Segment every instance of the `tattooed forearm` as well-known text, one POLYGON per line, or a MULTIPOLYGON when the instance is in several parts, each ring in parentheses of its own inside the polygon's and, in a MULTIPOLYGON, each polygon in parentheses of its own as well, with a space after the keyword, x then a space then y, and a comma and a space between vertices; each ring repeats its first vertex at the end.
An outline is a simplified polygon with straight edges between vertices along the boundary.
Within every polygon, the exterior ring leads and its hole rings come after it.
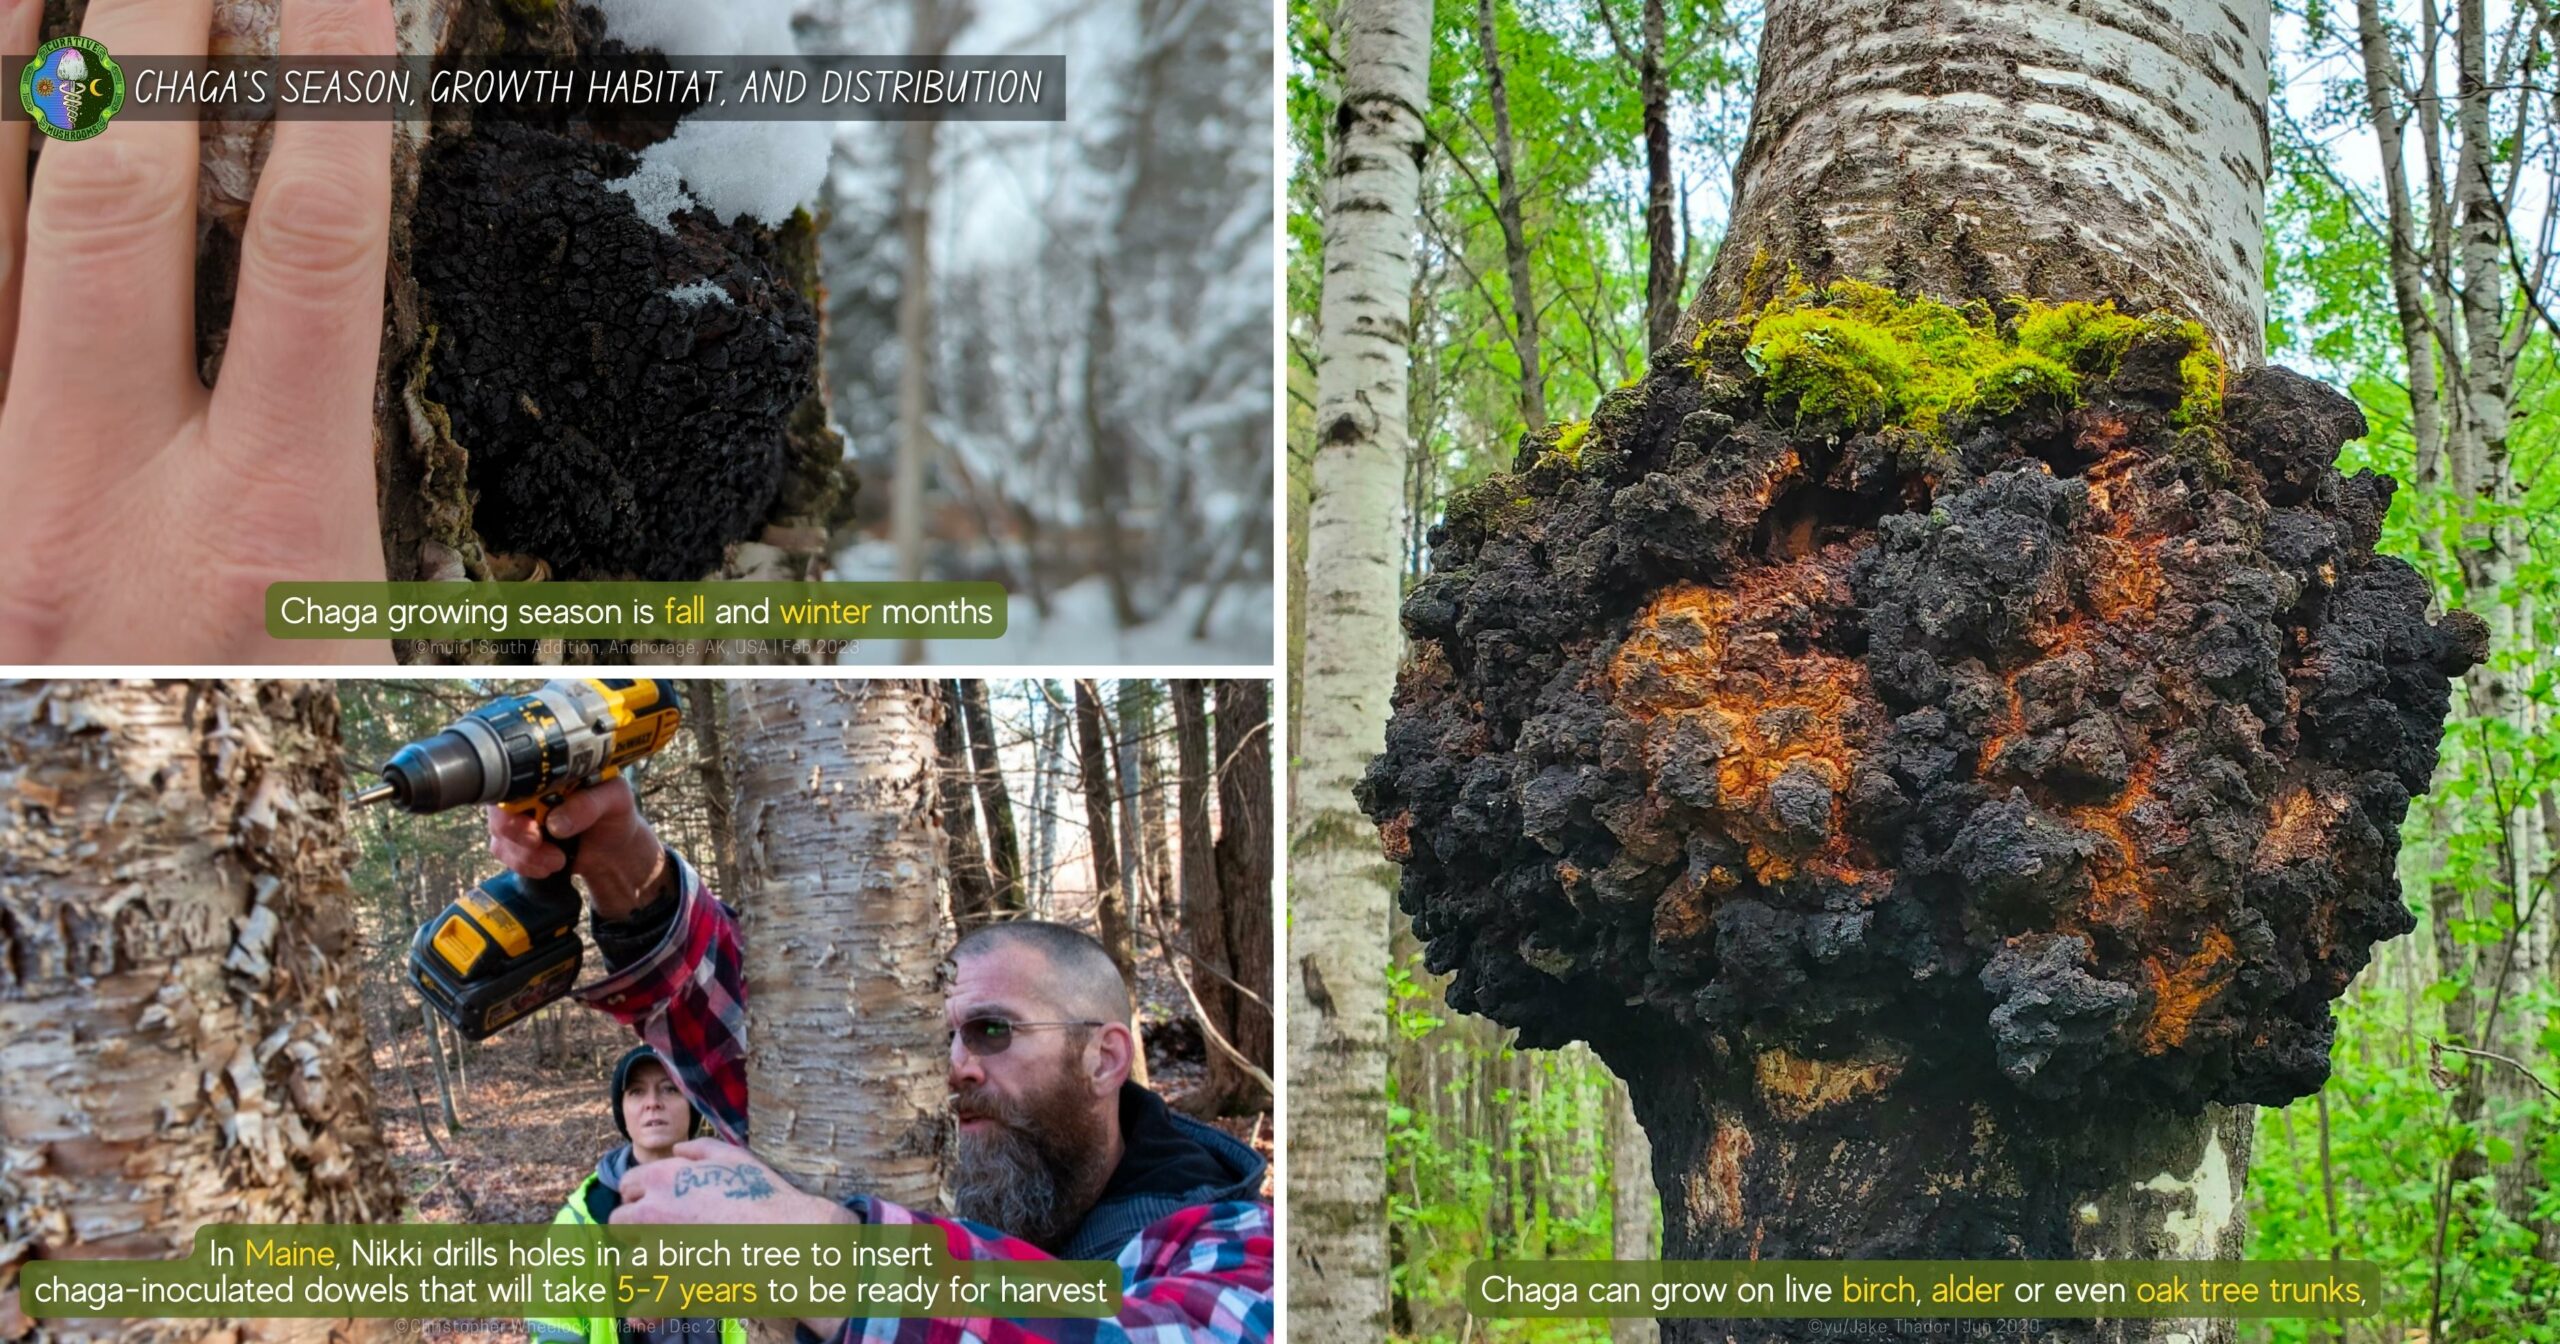
POLYGON ((682 1197, 698 1189, 719 1189, 727 1198, 742 1200, 762 1200, 774 1195, 775 1186, 763 1169, 753 1165, 741 1163, 729 1165, 693 1165, 677 1173, 673 1190, 675 1196, 682 1197))

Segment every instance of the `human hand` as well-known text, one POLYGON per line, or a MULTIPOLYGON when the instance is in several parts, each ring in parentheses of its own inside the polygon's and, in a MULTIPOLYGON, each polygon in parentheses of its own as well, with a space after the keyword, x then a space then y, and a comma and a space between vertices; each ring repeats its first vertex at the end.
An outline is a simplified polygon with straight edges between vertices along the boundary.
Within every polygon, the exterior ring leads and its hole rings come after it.
MULTIPOLYGON (((746 1149, 719 1140, 697 1139, 677 1143, 671 1157, 634 1166, 624 1175, 620 1202, 608 1221, 617 1224, 849 1224, 858 1220, 850 1210, 831 1200, 799 1191, 746 1149)), ((844 1324, 841 1318, 802 1318, 800 1323, 821 1339, 835 1339, 844 1324)))
POLYGON ((572 794, 541 823, 526 815, 494 807, 486 809, 491 851, 505 867, 527 878, 549 877, 565 870, 584 880, 597 917, 608 920, 624 919, 652 899, 669 872, 665 849, 637 808, 636 797, 627 778, 619 777, 572 794), (577 840, 574 863, 553 838, 577 840))
MULTIPOLYGON (((277 580, 383 580, 372 444, 391 205, 389 121, 279 120, 243 238, 235 308, 218 384, 208 392, 197 376, 194 312, 199 124, 124 117, 93 140, 48 145, 29 191, 24 172, 0 170, 0 357, 11 393, 0 408, 0 662, 182 663, 391 660, 382 641, 280 642, 265 636, 264 589, 277 580)), ((82 30, 116 53, 182 57, 207 53, 213 0, 90 0, 82 30)), ((396 51, 390 0, 282 0, 280 51, 287 56, 385 55, 396 51)), ((0 0, 0 50, 35 50, 43 0, 0 0)), ((26 163, 30 124, 0 123, 0 166, 26 163)))
POLYGON ((751 1223, 809 1224, 854 1222, 854 1213, 831 1200, 801 1192, 746 1149, 719 1140, 693 1139, 676 1144, 671 1157, 633 1167, 623 1177, 622 1199, 609 1220, 614 1223, 667 1223, 700 1224, 751 1223))

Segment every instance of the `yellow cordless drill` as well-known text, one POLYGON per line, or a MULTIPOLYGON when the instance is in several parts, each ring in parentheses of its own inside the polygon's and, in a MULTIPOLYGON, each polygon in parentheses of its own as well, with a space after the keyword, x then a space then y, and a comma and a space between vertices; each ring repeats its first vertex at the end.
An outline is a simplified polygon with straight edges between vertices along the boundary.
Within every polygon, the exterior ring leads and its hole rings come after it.
MULTIPOLYGON (((573 793, 618 776, 623 768, 666 747, 680 726, 684 706, 675 683, 661 680, 561 680, 527 694, 506 697, 477 708, 434 735, 401 747, 380 770, 382 782, 356 795, 356 807, 392 801, 412 813, 431 814, 459 807, 495 805, 541 822, 573 793)), ((582 902, 566 872, 535 880, 503 870, 466 892, 417 930, 410 947, 409 972, 423 999, 471 1040, 480 1040, 569 992, 584 954, 575 926, 582 902)), ((551 836, 551 842, 574 858, 575 839, 551 836)))

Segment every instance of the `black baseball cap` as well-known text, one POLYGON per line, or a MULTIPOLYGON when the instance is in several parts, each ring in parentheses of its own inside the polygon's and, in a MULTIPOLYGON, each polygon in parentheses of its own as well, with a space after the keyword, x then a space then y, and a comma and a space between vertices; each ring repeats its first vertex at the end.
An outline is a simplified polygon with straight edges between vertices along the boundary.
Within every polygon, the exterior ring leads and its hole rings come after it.
MULTIPOLYGON (((671 1079, 677 1078, 676 1072, 646 1044, 635 1047, 624 1055, 615 1066, 610 1083, 610 1111, 615 1128, 626 1140, 630 1138, 622 1107, 631 1074, 642 1063, 653 1063, 665 1070, 671 1079)), ((687 1098, 687 1138, 699 1137, 703 1126, 702 1116, 687 1098)))

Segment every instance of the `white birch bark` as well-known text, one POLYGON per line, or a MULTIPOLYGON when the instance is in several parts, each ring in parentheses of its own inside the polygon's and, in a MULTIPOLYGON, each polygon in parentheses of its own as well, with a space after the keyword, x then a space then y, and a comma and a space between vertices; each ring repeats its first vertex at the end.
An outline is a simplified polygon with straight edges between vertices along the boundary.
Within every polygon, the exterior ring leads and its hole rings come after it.
POLYGON ((944 950, 948 944, 944 839, 935 814, 935 736, 940 705, 929 682, 757 679, 730 686, 726 745, 735 789, 741 935, 749 1017, 748 1081, 754 1150, 803 1189, 839 1197, 860 1191, 924 1209, 939 1205, 945 1132, 944 950))
MULTIPOLYGON (((1636 1119, 1625 1085, 1613 1079, 1608 1085, 1606 1100, 1612 1205, 1612 1257, 1619 1260, 1643 1260, 1657 1258, 1655 1191, 1651 1163, 1651 1148, 1641 1124, 1636 1119)), ((1609 1324, 1612 1344, 1656 1344, 1660 1337, 1659 1323, 1651 1317, 1614 1318, 1609 1324)))
POLYGON ((1812 284, 1847 275, 1950 296, 2115 299, 2132 310, 2171 307, 2199 318, 2234 364, 2256 364, 2263 348, 2263 192, 2269 166, 2267 124, 2269 5, 2263 0, 1942 0, 1769 0, 1752 127, 1736 171, 1734 218, 1683 335, 1701 319, 1755 307, 1795 269, 1812 284))
MULTIPOLYGON (((27 1333, 17 1294, 18 1266, 36 1259, 185 1257, 197 1227, 210 1222, 353 1223, 396 1220, 402 1200, 374 1123, 370 1051, 356 991, 359 951, 348 872, 336 695, 327 683, 58 681, 0 685, 0 1149, 0 1339, 27 1333)), ((285 1340, 375 1337, 382 1324, 362 1320, 205 1320, 160 1322, 68 1320, 45 1323, 39 1337, 55 1341, 123 1338, 285 1340)))
MULTIPOLYGON (((2234 365, 2256 364, 2263 352, 2263 191, 2269 165, 2267 130, 2269 7, 2265 0, 1950 0, 1917 6, 1890 0, 1769 0, 1752 124, 1736 172, 1733 223, 1683 331, 1763 302, 1794 274, 1811 283, 1852 276, 1947 297, 2113 300, 2132 312, 2165 307, 2198 319, 2234 365)), ((2085 1258, 2230 1258, 2245 1249, 2242 1191, 2251 1130, 2250 1108, 2217 1108, 2163 1121, 2143 1151, 2182 1157, 2130 1159, 2121 1170, 2094 1174, 2074 1249, 2085 1258)), ((2230 1321, 2123 1322, 2122 1339, 2219 1344, 2234 1337, 2230 1321)), ((1785 1145, 1765 1144, 1744 1162, 1773 1160, 1785 1145)), ((1700 1337, 1684 1323, 1665 1323, 1665 1336, 1700 1337)))
POLYGON ((1290 814, 1292 910, 1288 1051, 1292 1091, 1288 1186, 1291 1331, 1312 1344, 1384 1339, 1388 1310, 1384 1172, 1385 988, 1392 875, 1350 792, 1382 741, 1400 639, 1398 550, 1408 410, 1409 316, 1433 10, 1427 0, 1345 0, 1334 28, 1343 86, 1328 145, 1315 451, 1304 589, 1306 628, 1296 730, 1299 764, 1290 814))

